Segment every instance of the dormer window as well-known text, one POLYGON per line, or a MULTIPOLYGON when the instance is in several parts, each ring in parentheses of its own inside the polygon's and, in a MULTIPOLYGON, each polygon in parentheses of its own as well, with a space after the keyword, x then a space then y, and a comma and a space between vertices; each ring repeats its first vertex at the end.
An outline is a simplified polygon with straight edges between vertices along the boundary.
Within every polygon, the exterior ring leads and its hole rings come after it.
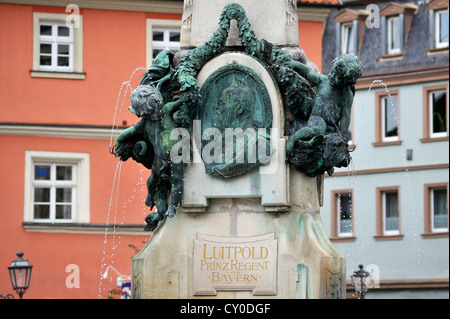
POLYGON ((363 10, 359 10, 345 9, 339 14, 335 18, 336 24, 336 41, 337 39, 336 53, 335 51, 336 56, 340 56, 342 54, 350 54, 359 55, 360 53, 363 38, 364 34, 366 28, 365 21, 370 14, 368 11, 363 10))
POLYGON ((381 17, 381 35, 382 45, 381 60, 386 60, 402 58, 406 46, 413 17, 418 12, 418 8, 416 5, 408 3, 404 4, 390 3, 380 11, 381 17))
POLYGON ((448 52, 449 44, 449 0, 432 0, 428 3, 429 13, 429 53, 439 53, 448 52))

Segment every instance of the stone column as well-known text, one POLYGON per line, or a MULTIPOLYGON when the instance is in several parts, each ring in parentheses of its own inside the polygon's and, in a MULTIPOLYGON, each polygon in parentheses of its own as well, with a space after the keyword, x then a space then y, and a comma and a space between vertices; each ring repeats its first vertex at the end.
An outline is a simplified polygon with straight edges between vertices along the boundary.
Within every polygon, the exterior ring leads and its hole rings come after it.
MULTIPOLYGON (((251 21, 252 27, 258 38, 263 39, 280 46, 289 46, 298 47, 299 43, 297 4, 296 0, 260 0, 256 1, 248 0, 184 0, 184 11, 182 21, 181 48, 190 48, 199 46, 205 43, 216 30, 221 12, 226 5, 232 3, 238 3, 243 7, 251 21)), ((241 44, 236 23, 233 23, 227 43, 227 46, 234 47, 239 47, 241 44)))
MULTIPOLYGON (((203 66, 197 77, 198 86, 207 87, 211 78, 216 78, 231 65, 237 69, 248 70, 265 88, 266 103, 270 103, 272 120, 271 143, 276 152, 270 157, 270 162, 242 176, 226 179, 207 174, 201 158, 201 134, 197 134, 198 127, 194 123, 193 136, 194 162, 188 165, 185 176, 183 201, 174 218, 166 220, 160 224, 145 247, 132 261, 132 286, 133 298, 284 298, 345 298, 345 259, 334 247, 324 231, 320 215, 323 186, 323 177, 310 178, 286 164, 285 108, 278 84, 270 70, 264 62, 239 50, 240 41, 237 29, 228 37, 229 50, 216 56, 203 66)), ((219 17, 226 4, 236 2, 242 5, 256 35, 260 38, 281 46, 298 45, 298 26, 295 5, 297 1, 287 0, 234 0, 185 0, 185 12, 183 16, 182 43, 183 48, 198 47, 208 40, 217 28, 219 17)))

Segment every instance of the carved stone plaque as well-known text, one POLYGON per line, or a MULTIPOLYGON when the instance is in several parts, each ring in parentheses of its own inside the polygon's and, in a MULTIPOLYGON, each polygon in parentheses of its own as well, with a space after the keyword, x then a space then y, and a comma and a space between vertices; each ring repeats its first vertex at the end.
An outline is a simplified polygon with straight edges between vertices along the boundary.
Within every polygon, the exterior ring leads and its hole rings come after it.
POLYGON ((269 296, 277 294, 277 241, 273 233, 254 237, 243 237, 231 238, 211 236, 197 233, 197 238, 194 242, 193 279, 193 295, 200 296, 216 295, 218 291, 252 291, 254 296, 269 296))

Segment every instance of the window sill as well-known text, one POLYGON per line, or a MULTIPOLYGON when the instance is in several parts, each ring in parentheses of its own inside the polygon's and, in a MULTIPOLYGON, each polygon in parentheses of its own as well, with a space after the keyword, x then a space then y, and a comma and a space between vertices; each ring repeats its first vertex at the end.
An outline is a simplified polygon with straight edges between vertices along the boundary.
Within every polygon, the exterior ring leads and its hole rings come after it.
POLYGON ((386 146, 398 145, 402 145, 403 143, 403 141, 399 140, 398 141, 384 142, 375 142, 371 144, 375 147, 386 146))
POLYGON ((449 54, 449 46, 441 48, 437 48, 429 49, 427 52, 428 57, 429 55, 444 54, 449 54))
POLYGON ((403 59, 404 55, 404 53, 397 53, 395 54, 389 54, 381 55, 381 56, 379 61, 381 62, 388 61, 399 60, 403 59))
POLYGON ((373 237, 376 241, 380 241, 395 240, 402 240, 404 236, 405 235, 377 235, 373 237))
POLYGON ((74 72, 52 72, 48 71, 30 70, 31 77, 34 78, 50 78, 65 79, 84 80, 86 77, 86 73, 74 72))
POLYGON ((28 232, 62 233, 91 234, 101 234, 105 235, 106 233, 110 234, 113 233, 117 235, 142 235, 150 233, 143 231, 144 225, 116 225, 96 224, 74 223, 50 223, 28 222, 23 222, 22 225, 24 229, 28 232))
POLYGON ((352 236, 348 237, 331 237, 330 240, 332 242, 352 242, 356 241, 356 237, 352 236))
POLYGON ((448 141, 449 139, 449 138, 447 135, 446 137, 442 137, 430 138, 431 137, 420 139, 420 142, 425 143, 435 142, 444 141, 448 141))
POLYGON ((422 234, 422 236, 424 239, 437 238, 448 238, 449 236, 449 232, 440 232, 442 233, 437 232, 435 233, 426 233, 422 234))

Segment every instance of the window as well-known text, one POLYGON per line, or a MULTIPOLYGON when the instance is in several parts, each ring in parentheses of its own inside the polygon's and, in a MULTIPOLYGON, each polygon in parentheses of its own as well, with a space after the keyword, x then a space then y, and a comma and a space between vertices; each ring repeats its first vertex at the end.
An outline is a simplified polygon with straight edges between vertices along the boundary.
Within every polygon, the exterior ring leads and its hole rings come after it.
POLYGON ((383 141, 394 141, 398 140, 398 99, 397 95, 392 95, 390 96, 386 96, 382 98, 382 137, 383 141))
POLYGON ((444 10, 435 11, 435 47, 438 48, 444 48, 449 46, 449 10, 448 8, 444 10))
POLYGON ((52 152, 26 151, 25 188, 25 208, 24 221, 28 222, 43 223, 89 223, 89 155, 81 153, 68 153, 52 152))
POLYGON ((147 39, 146 60, 147 67, 151 66, 154 60, 159 53, 164 50, 169 50, 175 53, 180 50, 181 32, 181 21, 177 20, 149 19, 147 19, 147 28, 146 35, 147 39))
POLYGON ((66 19, 70 15, 62 14, 41 13, 35 12, 33 26, 33 68, 31 71, 31 77, 63 78, 70 79, 84 79, 85 75, 83 72, 83 31, 82 16, 78 16, 77 24, 66 24, 66 19))
POLYGON ((337 213, 339 218, 338 229, 338 236, 343 237, 352 236, 353 233, 352 228, 352 200, 350 194, 341 194, 338 198, 338 209, 337 213))
POLYGON ((396 187, 387 187, 377 188, 377 234, 374 239, 402 239, 400 224, 400 191, 399 187, 395 186, 396 187))
POLYGON ((378 146, 396 144, 400 144, 399 116, 400 112, 399 101, 399 90, 390 89, 388 93, 384 91, 380 91, 375 94, 376 98, 376 103, 375 118, 376 124, 375 126, 376 132, 375 136, 376 140, 373 146, 378 146))
POLYGON ((331 222, 332 226, 331 237, 332 240, 339 241, 354 240, 353 225, 353 190, 337 190, 332 192, 332 205, 331 222))
POLYGON ((341 39, 341 54, 356 54, 355 50, 356 40, 356 31, 354 27, 353 23, 346 23, 341 26, 342 29, 341 34, 342 38, 341 39))
POLYGON ((449 227, 448 212, 448 183, 439 183, 435 184, 429 184, 425 185, 425 206, 424 213, 425 211, 424 222, 425 230, 424 237, 433 237, 448 236, 449 227))
POLYGON ((424 108, 423 115, 423 137, 422 142, 437 141, 445 139, 448 139, 448 84, 442 84, 428 87, 424 87, 423 94, 423 104, 424 108))
POLYGON ((433 91, 429 93, 429 97, 430 101, 429 103, 430 109, 429 107, 430 113, 430 129, 431 129, 430 133, 431 137, 438 137, 447 136, 447 119, 446 104, 447 98, 445 89, 440 91, 433 91))
POLYGON ((398 191, 387 191, 382 193, 383 217, 383 235, 395 235, 399 234, 399 226, 398 195, 398 191))
POLYGON ((402 49, 402 45, 401 43, 403 39, 401 39, 401 31, 400 18, 399 16, 395 16, 393 17, 389 17, 387 20, 387 53, 390 54, 396 54, 401 53, 402 49))
POLYGON ((432 232, 448 232, 448 219, 447 196, 447 188, 433 188, 430 190, 431 216, 431 226, 432 232))
POLYGON ((59 23, 41 22, 39 30, 39 70, 44 71, 52 71, 73 72, 73 28, 68 28, 65 24, 59 23))
POLYGON ((76 166, 72 165, 51 163, 37 163, 32 166, 34 171, 32 192, 33 198, 33 219, 37 221, 58 222, 71 222, 76 208, 75 204, 76 194, 76 166))
POLYGON ((171 51, 175 54, 180 48, 180 30, 174 29, 153 29, 152 36, 153 40, 153 56, 153 61, 161 51, 167 50, 171 51))

